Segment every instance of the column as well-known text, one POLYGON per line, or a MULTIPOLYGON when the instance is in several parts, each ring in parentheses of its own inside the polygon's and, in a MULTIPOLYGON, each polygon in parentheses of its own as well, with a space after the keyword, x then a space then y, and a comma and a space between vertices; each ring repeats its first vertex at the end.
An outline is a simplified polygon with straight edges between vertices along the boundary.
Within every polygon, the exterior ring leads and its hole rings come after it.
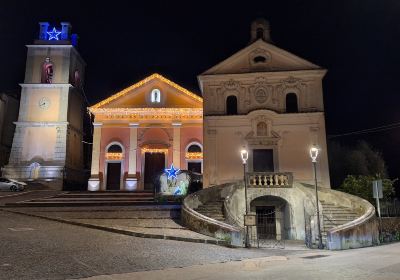
POLYGON ((94 130, 93 131, 92 155, 91 172, 91 176, 88 183, 88 190, 91 191, 99 191, 100 189, 99 167, 100 155, 100 151, 101 133, 102 123, 93 123, 94 130))
POLYGON ((173 161, 174 167, 179 168, 181 168, 180 159, 181 154, 180 131, 181 127, 181 123, 172 123, 173 129, 173 161))
POLYGON ((130 134, 129 155, 129 160, 128 158, 129 163, 128 176, 125 181, 125 190, 132 191, 138 190, 137 189, 137 179, 136 175, 137 163, 137 132, 139 124, 137 123, 131 123, 129 124, 130 130, 130 134))

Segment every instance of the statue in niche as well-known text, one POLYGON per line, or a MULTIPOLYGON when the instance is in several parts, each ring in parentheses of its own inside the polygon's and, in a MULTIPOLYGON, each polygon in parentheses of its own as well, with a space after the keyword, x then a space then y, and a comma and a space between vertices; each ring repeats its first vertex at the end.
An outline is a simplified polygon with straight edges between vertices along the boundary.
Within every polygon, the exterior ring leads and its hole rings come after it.
POLYGON ((48 56, 45 60, 45 61, 43 64, 42 70, 41 83, 51 84, 53 81, 54 70, 53 67, 53 63, 51 62, 49 57, 48 56))

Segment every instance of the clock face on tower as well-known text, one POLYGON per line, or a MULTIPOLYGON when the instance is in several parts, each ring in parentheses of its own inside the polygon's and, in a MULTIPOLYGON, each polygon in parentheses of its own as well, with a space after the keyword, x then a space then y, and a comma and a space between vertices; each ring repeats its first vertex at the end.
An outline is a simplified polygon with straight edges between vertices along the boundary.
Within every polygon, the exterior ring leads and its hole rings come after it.
POLYGON ((42 97, 39 101, 39 103, 38 104, 41 109, 47 109, 50 105, 50 100, 46 97, 42 97))

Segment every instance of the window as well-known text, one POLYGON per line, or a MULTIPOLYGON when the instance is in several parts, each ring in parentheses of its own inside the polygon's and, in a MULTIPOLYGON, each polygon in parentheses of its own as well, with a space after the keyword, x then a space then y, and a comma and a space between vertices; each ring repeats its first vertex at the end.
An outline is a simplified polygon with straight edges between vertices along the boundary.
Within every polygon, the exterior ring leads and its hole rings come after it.
POLYGON ((42 66, 42 72, 41 79, 41 83, 51 84, 53 81, 54 70, 53 67, 53 63, 51 62, 49 57, 48 56, 45 60, 45 61, 42 66))
POLYGON ((259 39, 264 39, 264 29, 260 27, 258 29, 257 27, 256 34, 256 38, 259 39))
POLYGON ((254 149, 253 152, 253 171, 256 172, 274 172, 274 168, 273 151, 272 149, 254 149))
POLYGON ((114 144, 110 146, 107 151, 109 153, 122 153, 122 149, 120 145, 114 144))
POLYGON ((259 122, 257 125, 257 136, 268 136, 267 124, 264 122, 259 122))
POLYGON ((237 97, 233 95, 231 95, 227 97, 226 104, 226 114, 229 115, 237 115, 238 112, 237 107, 237 97))
POLYGON ((161 101, 161 93, 159 89, 153 89, 151 93, 151 102, 154 103, 160 103, 161 101))
POLYGON ((289 113, 297 113, 298 111, 298 104, 297 95, 294 93, 288 93, 286 96, 286 112, 289 113))
POLYGON ((189 146, 187 151, 191 153, 194 152, 200 152, 202 151, 200 146, 196 144, 193 144, 189 146))
POLYGON ((253 59, 254 63, 265 63, 267 59, 265 58, 267 57, 261 56, 257 56, 253 59))

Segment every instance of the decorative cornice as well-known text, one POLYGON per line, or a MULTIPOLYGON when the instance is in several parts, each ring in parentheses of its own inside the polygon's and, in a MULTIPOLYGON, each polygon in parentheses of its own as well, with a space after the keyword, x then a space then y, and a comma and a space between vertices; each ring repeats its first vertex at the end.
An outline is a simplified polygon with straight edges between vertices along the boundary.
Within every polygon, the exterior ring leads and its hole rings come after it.
POLYGON ((91 113, 95 114, 97 118, 100 115, 106 119, 132 119, 137 121, 140 120, 178 120, 193 119, 197 119, 201 120, 203 117, 203 108, 90 108, 91 113))
POLYGON ((24 88, 24 87, 43 88, 51 88, 68 87, 72 87, 74 86, 69 83, 53 83, 49 84, 43 83, 20 83, 19 85, 24 88))
POLYGON ((38 127, 61 126, 66 126, 70 123, 68 122, 15 122, 13 123, 17 126, 28 127, 38 127))

